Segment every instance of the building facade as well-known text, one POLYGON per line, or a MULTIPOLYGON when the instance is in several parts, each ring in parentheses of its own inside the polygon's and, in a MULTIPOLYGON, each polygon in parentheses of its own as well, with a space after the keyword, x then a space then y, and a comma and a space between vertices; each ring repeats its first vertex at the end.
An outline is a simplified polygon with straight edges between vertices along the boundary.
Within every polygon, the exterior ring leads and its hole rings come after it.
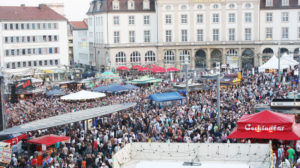
MULTIPOLYGON (((23 5, 18 7, 0 7, 0 50, 1 66, 5 72, 17 75, 17 74, 26 75, 26 72, 50 73, 51 70, 51 78, 59 79, 61 77, 58 71, 59 67, 69 66, 67 39, 67 20, 62 16, 58 14, 44 4, 37 7, 26 7, 23 5)), ((33 75, 32 73, 27 75, 33 75)))
POLYGON ((77 65, 80 67, 89 67, 91 62, 90 63, 89 51, 88 32, 88 27, 86 22, 84 21, 74 21, 70 22, 71 31, 73 42, 73 58, 75 65, 77 65))
POLYGON ((216 0, 212 1, 202 0, 103 0, 93 0, 91 4, 88 14, 93 21, 89 22, 90 51, 94 58, 96 63, 100 65, 114 68, 123 65, 130 66, 135 64, 146 65, 150 63, 154 63, 167 68, 170 67, 182 68, 183 64, 188 63, 191 68, 214 68, 218 63, 233 68, 240 68, 249 69, 262 64, 272 55, 278 51, 278 43, 280 43, 281 53, 287 52, 290 53, 298 52, 299 39, 300 33, 299 23, 300 15, 300 8, 298 0, 216 0), (265 19, 271 15, 268 13, 272 13, 273 20, 267 22, 265 19))

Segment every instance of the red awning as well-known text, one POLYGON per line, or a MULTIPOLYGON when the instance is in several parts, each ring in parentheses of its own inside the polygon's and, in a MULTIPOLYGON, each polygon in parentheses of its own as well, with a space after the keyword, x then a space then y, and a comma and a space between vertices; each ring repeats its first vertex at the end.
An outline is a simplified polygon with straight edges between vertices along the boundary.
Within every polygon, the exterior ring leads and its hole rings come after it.
POLYGON ((163 68, 158 66, 157 66, 151 69, 152 74, 153 73, 163 73, 167 71, 163 68))
POLYGON ((181 71, 179 69, 172 67, 170 68, 168 68, 167 71, 170 72, 176 72, 181 71))
POLYGON ((151 70, 147 67, 143 67, 138 70, 142 72, 143 72, 151 70))
POLYGON ((129 70, 131 69, 125 66, 121 66, 116 68, 118 69, 116 70, 129 70))
POLYGON ((290 140, 300 140, 300 124, 296 124, 294 115, 283 114, 265 110, 255 114, 248 115, 248 114, 243 115, 241 119, 237 122, 238 126, 233 131, 227 138, 232 138, 245 139, 249 138, 260 139, 267 139, 290 140))
POLYGON ((47 146, 53 145, 54 144, 58 142, 66 141, 70 139, 70 137, 61 136, 53 135, 45 135, 47 136, 43 136, 38 138, 32 139, 27 141, 27 143, 38 144, 42 145, 43 144, 47 146))
POLYGON ((144 68, 143 67, 139 65, 136 65, 132 67, 132 69, 139 70, 140 68, 144 68))

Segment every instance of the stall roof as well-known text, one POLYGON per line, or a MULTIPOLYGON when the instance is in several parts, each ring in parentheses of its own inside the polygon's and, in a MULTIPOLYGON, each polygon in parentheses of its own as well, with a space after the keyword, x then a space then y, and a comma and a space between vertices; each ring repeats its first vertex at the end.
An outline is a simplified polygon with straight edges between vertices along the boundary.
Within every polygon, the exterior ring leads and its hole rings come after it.
POLYGON ((133 107, 137 104, 135 103, 127 103, 123 104, 119 104, 94 108, 80 111, 76 112, 68 113, 61 115, 56 116, 30 122, 22 125, 9 128, 0 132, 0 135, 14 134, 18 133, 22 133, 30 131, 44 129, 48 128, 76 122, 93 118, 109 114, 123 110, 133 107))
POLYGON ((103 93, 92 92, 83 90, 80 91, 75 93, 72 93, 68 95, 61 97, 61 100, 71 101, 86 100, 96 99, 99 98, 107 96, 103 93))
POLYGON ((49 134, 51 135, 47 135, 33 139, 27 141, 27 143, 44 145, 49 146, 55 144, 55 143, 65 141, 70 139, 70 137, 61 136, 55 135, 49 134))
POLYGON ((185 98, 182 96, 177 92, 167 92, 169 93, 164 93, 154 94, 150 95, 149 98, 150 99, 154 101, 161 102, 166 101, 181 100, 185 98))

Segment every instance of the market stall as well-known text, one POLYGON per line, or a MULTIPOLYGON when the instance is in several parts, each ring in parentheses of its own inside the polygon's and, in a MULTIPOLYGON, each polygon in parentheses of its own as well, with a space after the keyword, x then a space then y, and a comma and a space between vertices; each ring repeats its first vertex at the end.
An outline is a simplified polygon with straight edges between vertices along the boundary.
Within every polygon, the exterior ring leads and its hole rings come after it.
POLYGON ((63 90, 55 89, 49 91, 47 91, 46 94, 48 97, 52 97, 53 95, 53 97, 58 96, 62 96, 66 94, 63 90))
POLYGON ((103 93, 100 93, 88 91, 82 90, 81 91, 64 96, 61 97, 61 100, 68 101, 74 101, 91 100, 101 98, 107 96, 103 93))
POLYGON ((132 84, 149 84, 161 82, 163 81, 160 79, 155 78, 147 76, 144 76, 138 79, 135 79, 131 81, 127 81, 127 83, 132 84))
MULTIPOLYGON (((278 58, 274 55, 265 63, 259 67, 259 72, 264 72, 269 73, 276 72, 274 71, 278 70, 278 62, 279 64, 278 58)), ((287 55, 283 55, 280 59, 280 70, 291 68, 293 69, 295 65, 299 65, 297 64, 299 63, 292 58, 291 58, 287 55)))
POLYGON ((155 105, 159 105, 159 107, 170 105, 173 105, 178 103, 178 100, 180 104, 184 103, 181 101, 185 98, 182 96, 177 92, 169 92, 167 93, 160 93, 156 94, 152 94, 147 98, 150 100, 150 104, 155 105))
POLYGON ((241 84, 241 80, 239 76, 237 75, 239 74, 226 74, 222 79, 221 77, 220 84, 222 88, 228 88, 239 87, 241 84))
POLYGON ((278 113, 267 110, 250 115, 246 114, 242 116, 242 118, 238 120, 237 125, 238 125, 227 138, 242 139, 266 139, 289 140, 300 140, 300 124, 295 124, 295 116, 293 115, 278 113))

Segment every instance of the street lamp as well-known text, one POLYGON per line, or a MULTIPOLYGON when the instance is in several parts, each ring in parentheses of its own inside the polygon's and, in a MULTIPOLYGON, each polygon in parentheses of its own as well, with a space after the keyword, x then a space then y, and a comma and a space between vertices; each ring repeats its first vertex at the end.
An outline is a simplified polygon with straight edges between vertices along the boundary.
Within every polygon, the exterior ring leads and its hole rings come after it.
POLYGON ((280 48, 280 42, 278 42, 278 86, 280 83, 280 57, 281 53, 280 48))
POLYGON ((188 88, 189 90, 188 85, 188 66, 189 62, 188 64, 189 61, 187 56, 185 56, 185 76, 186 80, 185 78, 186 82, 186 105, 188 105, 189 101, 189 93, 188 88))

